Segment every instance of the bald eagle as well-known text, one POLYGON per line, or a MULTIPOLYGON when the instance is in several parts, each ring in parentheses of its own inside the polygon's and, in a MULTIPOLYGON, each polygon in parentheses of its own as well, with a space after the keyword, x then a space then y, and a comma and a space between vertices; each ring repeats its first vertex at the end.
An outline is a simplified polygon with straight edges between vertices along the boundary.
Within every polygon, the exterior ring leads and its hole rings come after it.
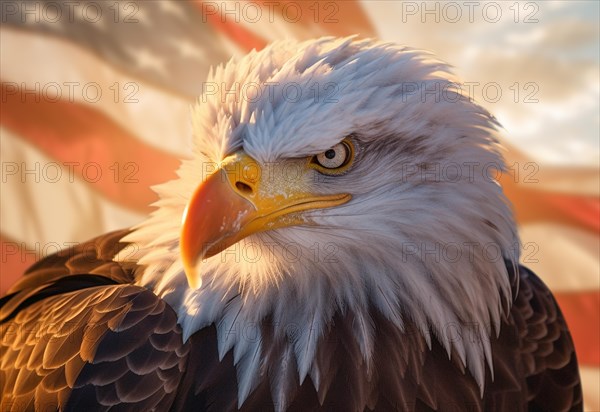
POLYGON ((425 52, 371 40, 325 38, 304 42, 278 42, 214 69, 192 115, 194 138, 193 157, 182 162, 177 179, 156 187, 160 198, 152 217, 132 229, 110 233, 38 261, 0 302, 2 328, 0 382, 3 410, 158 410, 256 411, 471 410, 582 410, 582 398, 576 356, 568 328, 550 292, 535 274, 519 264, 519 241, 510 206, 495 178, 504 169, 495 118, 466 96, 446 65, 425 52))

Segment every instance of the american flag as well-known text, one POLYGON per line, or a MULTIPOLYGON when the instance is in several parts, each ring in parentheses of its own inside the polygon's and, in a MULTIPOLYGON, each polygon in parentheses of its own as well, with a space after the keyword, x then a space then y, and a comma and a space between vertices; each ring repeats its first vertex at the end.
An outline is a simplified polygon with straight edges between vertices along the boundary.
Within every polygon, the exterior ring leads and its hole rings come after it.
MULTIPOLYGON (((554 109, 541 98, 536 106, 485 100, 481 102, 506 125, 506 157, 510 172, 499 178, 515 208, 523 243, 523 263, 538 273, 553 290, 568 321, 576 343, 583 381, 586 409, 600 411, 600 219, 598 147, 588 143, 590 135, 597 146, 598 126, 598 6, 569 6, 531 2, 504 4, 501 9, 509 24, 474 10, 469 20, 458 2, 461 19, 443 3, 348 1, 303 2, 282 0, 245 2, 129 1, 122 2, 86 1, 2 1, 0 37, 0 79, 2 83, 0 123, 2 175, 0 220, 1 262, 0 290, 3 294, 31 263, 40 258, 110 230, 128 227, 143 220, 157 196, 149 187, 173 178, 180 158, 186 158, 191 142, 190 107, 204 90, 210 67, 281 38, 306 39, 325 35, 375 37, 430 49, 466 73, 485 80, 497 59, 523 58, 544 44, 558 63, 543 69, 551 72, 580 62, 580 78, 562 82, 536 83, 542 96, 549 96, 560 86, 583 91, 575 109, 592 120, 587 124, 554 109), (533 136, 545 126, 557 131, 571 130, 587 138, 563 147, 556 137, 544 143, 555 147, 551 154, 533 136), (561 30, 558 20, 572 22, 570 41, 580 48, 575 56, 571 44, 550 41, 554 32, 561 30), (498 39, 510 46, 513 35, 523 43, 507 55, 498 39), (533 110, 526 120, 518 116, 525 110, 533 110), (510 139, 511 131, 524 138, 520 141, 510 139), (518 25, 528 17, 536 25, 518 25), (555 161, 563 150, 566 161, 555 161), (581 28, 591 27, 591 46, 588 33, 581 28), (589 159, 575 164, 572 158, 589 159)), ((527 93, 532 79, 517 72, 503 88, 527 93)), ((493 2, 480 5, 483 10, 493 2)))

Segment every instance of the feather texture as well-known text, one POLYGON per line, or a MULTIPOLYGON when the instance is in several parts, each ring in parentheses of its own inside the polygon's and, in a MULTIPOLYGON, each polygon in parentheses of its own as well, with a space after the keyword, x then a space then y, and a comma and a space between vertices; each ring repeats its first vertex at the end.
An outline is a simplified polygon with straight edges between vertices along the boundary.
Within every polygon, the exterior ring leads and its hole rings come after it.
MULTIPOLYGON (((81 274, 66 275, 54 281, 53 295, 49 295, 25 279, 12 290, 27 294, 30 299, 2 322, 0 385, 3 409, 13 411, 59 407, 65 410, 80 410, 85 407, 104 411, 116 405, 125 410, 183 410, 198 409, 210 411, 261 410, 448 410, 582 410, 582 401, 575 352, 565 323, 549 291, 533 273, 521 267, 518 272, 510 272, 515 296, 513 305, 502 323, 499 336, 489 338, 495 378, 488 367, 485 371, 485 392, 481 398, 479 384, 454 351, 449 359, 441 342, 433 338, 430 349, 418 326, 407 318, 402 330, 374 305, 368 311, 368 323, 357 323, 359 316, 351 307, 344 312, 336 311, 327 327, 316 339, 316 351, 309 375, 303 382, 299 381, 291 327, 283 337, 277 330, 287 325, 276 324, 271 316, 256 325, 262 338, 256 358, 261 360, 256 377, 250 382, 238 382, 239 368, 234 360, 233 347, 220 357, 218 349, 220 338, 215 324, 200 329, 185 342, 173 311, 153 293, 127 283, 89 285, 96 275, 75 291, 66 278, 80 279, 81 274), (372 334, 372 368, 368 368, 364 358, 363 326, 372 334), (50 351, 50 342, 55 345, 57 353, 50 351)), ((9 305, 11 296, 2 300, 2 309, 9 305)), ((119 237, 111 234, 102 238, 117 241, 119 237)), ((36 276, 35 270, 26 276, 36 276)))
POLYGON ((181 163, 177 179, 156 188, 161 198, 152 217, 131 231, 108 234, 38 262, 0 303, 2 359, 0 370, 3 409, 9 410, 50 409, 217 410, 479 410, 581 409, 581 390, 573 345, 560 311, 546 287, 528 270, 518 266, 520 245, 509 204, 492 174, 505 170, 497 139, 497 122, 487 111, 465 96, 447 65, 424 52, 371 40, 325 38, 301 43, 282 41, 216 68, 208 80, 234 92, 201 97, 192 117, 195 133, 194 157, 181 163), (289 186, 321 195, 348 193, 352 199, 340 206, 306 211, 301 214, 305 224, 256 233, 198 264, 198 289, 189 289, 180 254, 181 218, 193 192, 229 154, 242 150, 274 177, 267 196, 286 196, 289 186), (343 173, 333 176, 305 167, 309 159, 345 139, 354 146, 353 164, 343 173), (249 100, 236 85, 255 85, 260 93, 249 100), (300 165, 303 172, 292 180, 285 172, 300 165), (262 258, 250 260, 244 253, 250 248, 262 258), (293 100, 286 92, 292 86, 299 93, 293 100), (34 333, 20 333, 31 326, 34 333))

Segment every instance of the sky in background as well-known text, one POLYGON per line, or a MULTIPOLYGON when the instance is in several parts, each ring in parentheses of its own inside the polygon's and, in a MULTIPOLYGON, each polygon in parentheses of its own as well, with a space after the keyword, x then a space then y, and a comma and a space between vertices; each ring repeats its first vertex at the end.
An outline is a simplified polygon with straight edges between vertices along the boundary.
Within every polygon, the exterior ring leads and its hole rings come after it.
POLYGON ((437 56, 453 65, 457 74, 463 81, 471 83, 470 94, 497 117, 506 130, 504 137, 535 160, 548 165, 565 165, 598 166, 600 157, 599 140, 600 111, 599 26, 600 1, 547 2, 477 2, 472 6, 462 1, 442 3, 379 1, 363 1, 366 11, 373 20, 381 38, 434 52, 437 56), (498 99, 496 90, 501 90, 502 96, 498 99))

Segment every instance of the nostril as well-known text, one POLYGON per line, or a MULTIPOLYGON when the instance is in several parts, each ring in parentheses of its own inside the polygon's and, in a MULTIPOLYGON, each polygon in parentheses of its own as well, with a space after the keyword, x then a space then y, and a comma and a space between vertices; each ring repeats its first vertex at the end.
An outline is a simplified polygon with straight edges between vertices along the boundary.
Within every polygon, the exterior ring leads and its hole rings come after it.
POLYGON ((240 181, 239 181, 235 183, 236 188, 242 193, 247 194, 251 194, 253 191, 251 187, 247 184, 240 181))

